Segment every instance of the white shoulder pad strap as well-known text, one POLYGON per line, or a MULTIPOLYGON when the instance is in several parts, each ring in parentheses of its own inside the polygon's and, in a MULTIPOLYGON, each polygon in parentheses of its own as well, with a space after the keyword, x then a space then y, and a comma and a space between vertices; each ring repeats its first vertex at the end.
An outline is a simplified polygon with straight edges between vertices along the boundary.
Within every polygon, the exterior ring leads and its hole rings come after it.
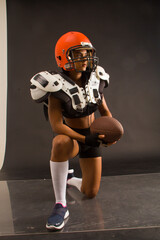
POLYGON ((109 74, 105 72, 104 68, 100 67, 102 66, 97 66, 96 70, 96 74, 99 79, 106 80, 108 83, 109 85, 109 74))
POLYGON ((53 75, 47 71, 42 71, 44 72, 41 72, 33 76, 31 80, 30 80, 33 85, 34 85, 38 88, 46 92, 56 92, 60 90, 61 88, 62 90, 62 81, 63 83, 62 79, 63 79, 58 73, 53 75))

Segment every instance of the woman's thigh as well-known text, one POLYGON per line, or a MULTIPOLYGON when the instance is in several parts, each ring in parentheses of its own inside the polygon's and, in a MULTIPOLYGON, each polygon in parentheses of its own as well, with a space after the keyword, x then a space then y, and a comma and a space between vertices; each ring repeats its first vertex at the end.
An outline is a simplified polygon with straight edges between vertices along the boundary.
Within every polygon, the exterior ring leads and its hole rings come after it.
POLYGON ((80 158, 80 165, 82 173, 82 186, 81 191, 89 197, 91 198, 96 196, 99 190, 101 178, 102 166, 102 157, 96 157, 94 158, 80 158))

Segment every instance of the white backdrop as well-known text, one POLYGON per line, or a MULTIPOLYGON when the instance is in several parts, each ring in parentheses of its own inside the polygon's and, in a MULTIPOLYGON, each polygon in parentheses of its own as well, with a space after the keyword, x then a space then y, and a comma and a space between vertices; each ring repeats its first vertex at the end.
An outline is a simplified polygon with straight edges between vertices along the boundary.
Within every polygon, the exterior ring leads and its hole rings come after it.
POLYGON ((7 96, 7 30, 6 11, 6 1, 4 0, 0 0, 0 169, 2 168, 4 159, 6 144, 6 124, 7 96))

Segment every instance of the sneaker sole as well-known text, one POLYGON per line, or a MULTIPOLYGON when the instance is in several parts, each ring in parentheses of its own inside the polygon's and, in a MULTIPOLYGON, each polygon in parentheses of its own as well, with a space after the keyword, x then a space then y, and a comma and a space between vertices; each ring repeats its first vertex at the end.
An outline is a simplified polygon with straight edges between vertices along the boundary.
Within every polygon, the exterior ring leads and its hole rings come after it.
MULTIPOLYGON (((61 230, 64 226, 64 221, 63 221, 61 225, 57 227, 53 225, 50 225, 46 224, 46 228, 49 230, 61 230)), ((65 212, 64 220, 67 218, 69 217, 69 211, 67 210, 66 214, 65 212)))

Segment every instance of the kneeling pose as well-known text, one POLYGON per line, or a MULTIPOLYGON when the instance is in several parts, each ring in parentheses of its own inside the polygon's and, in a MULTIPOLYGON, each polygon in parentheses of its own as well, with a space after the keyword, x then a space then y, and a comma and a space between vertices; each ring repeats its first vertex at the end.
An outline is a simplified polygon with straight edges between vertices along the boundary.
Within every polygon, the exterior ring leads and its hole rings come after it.
POLYGON ((112 116, 107 106, 103 93, 104 88, 108 86, 109 82, 109 76, 102 67, 98 66, 98 60, 95 49, 88 38, 84 34, 77 32, 69 32, 61 36, 57 43, 55 49, 55 56, 58 67, 61 68, 61 72, 46 71, 36 74, 31 80, 31 97, 37 102, 43 102, 48 108, 48 114, 50 123, 53 130, 57 135, 53 138, 50 162, 51 173, 56 202, 53 211, 46 224, 47 229, 56 230, 62 229, 64 225, 64 221, 69 215, 66 202, 66 185, 67 183, 76 187, 89 198, 95 197, 98 192, 100 185, 102 165, 102 160, 99 146, 105 136, 101 135, 90 135, 90 127, 95 118, 94 114, 96 110, 99 110, 101 116, 112 116), (74 177, 72 173, 68 171, 68 161, 77 155, 78 153, 82 175, 82 179, 74 177))

